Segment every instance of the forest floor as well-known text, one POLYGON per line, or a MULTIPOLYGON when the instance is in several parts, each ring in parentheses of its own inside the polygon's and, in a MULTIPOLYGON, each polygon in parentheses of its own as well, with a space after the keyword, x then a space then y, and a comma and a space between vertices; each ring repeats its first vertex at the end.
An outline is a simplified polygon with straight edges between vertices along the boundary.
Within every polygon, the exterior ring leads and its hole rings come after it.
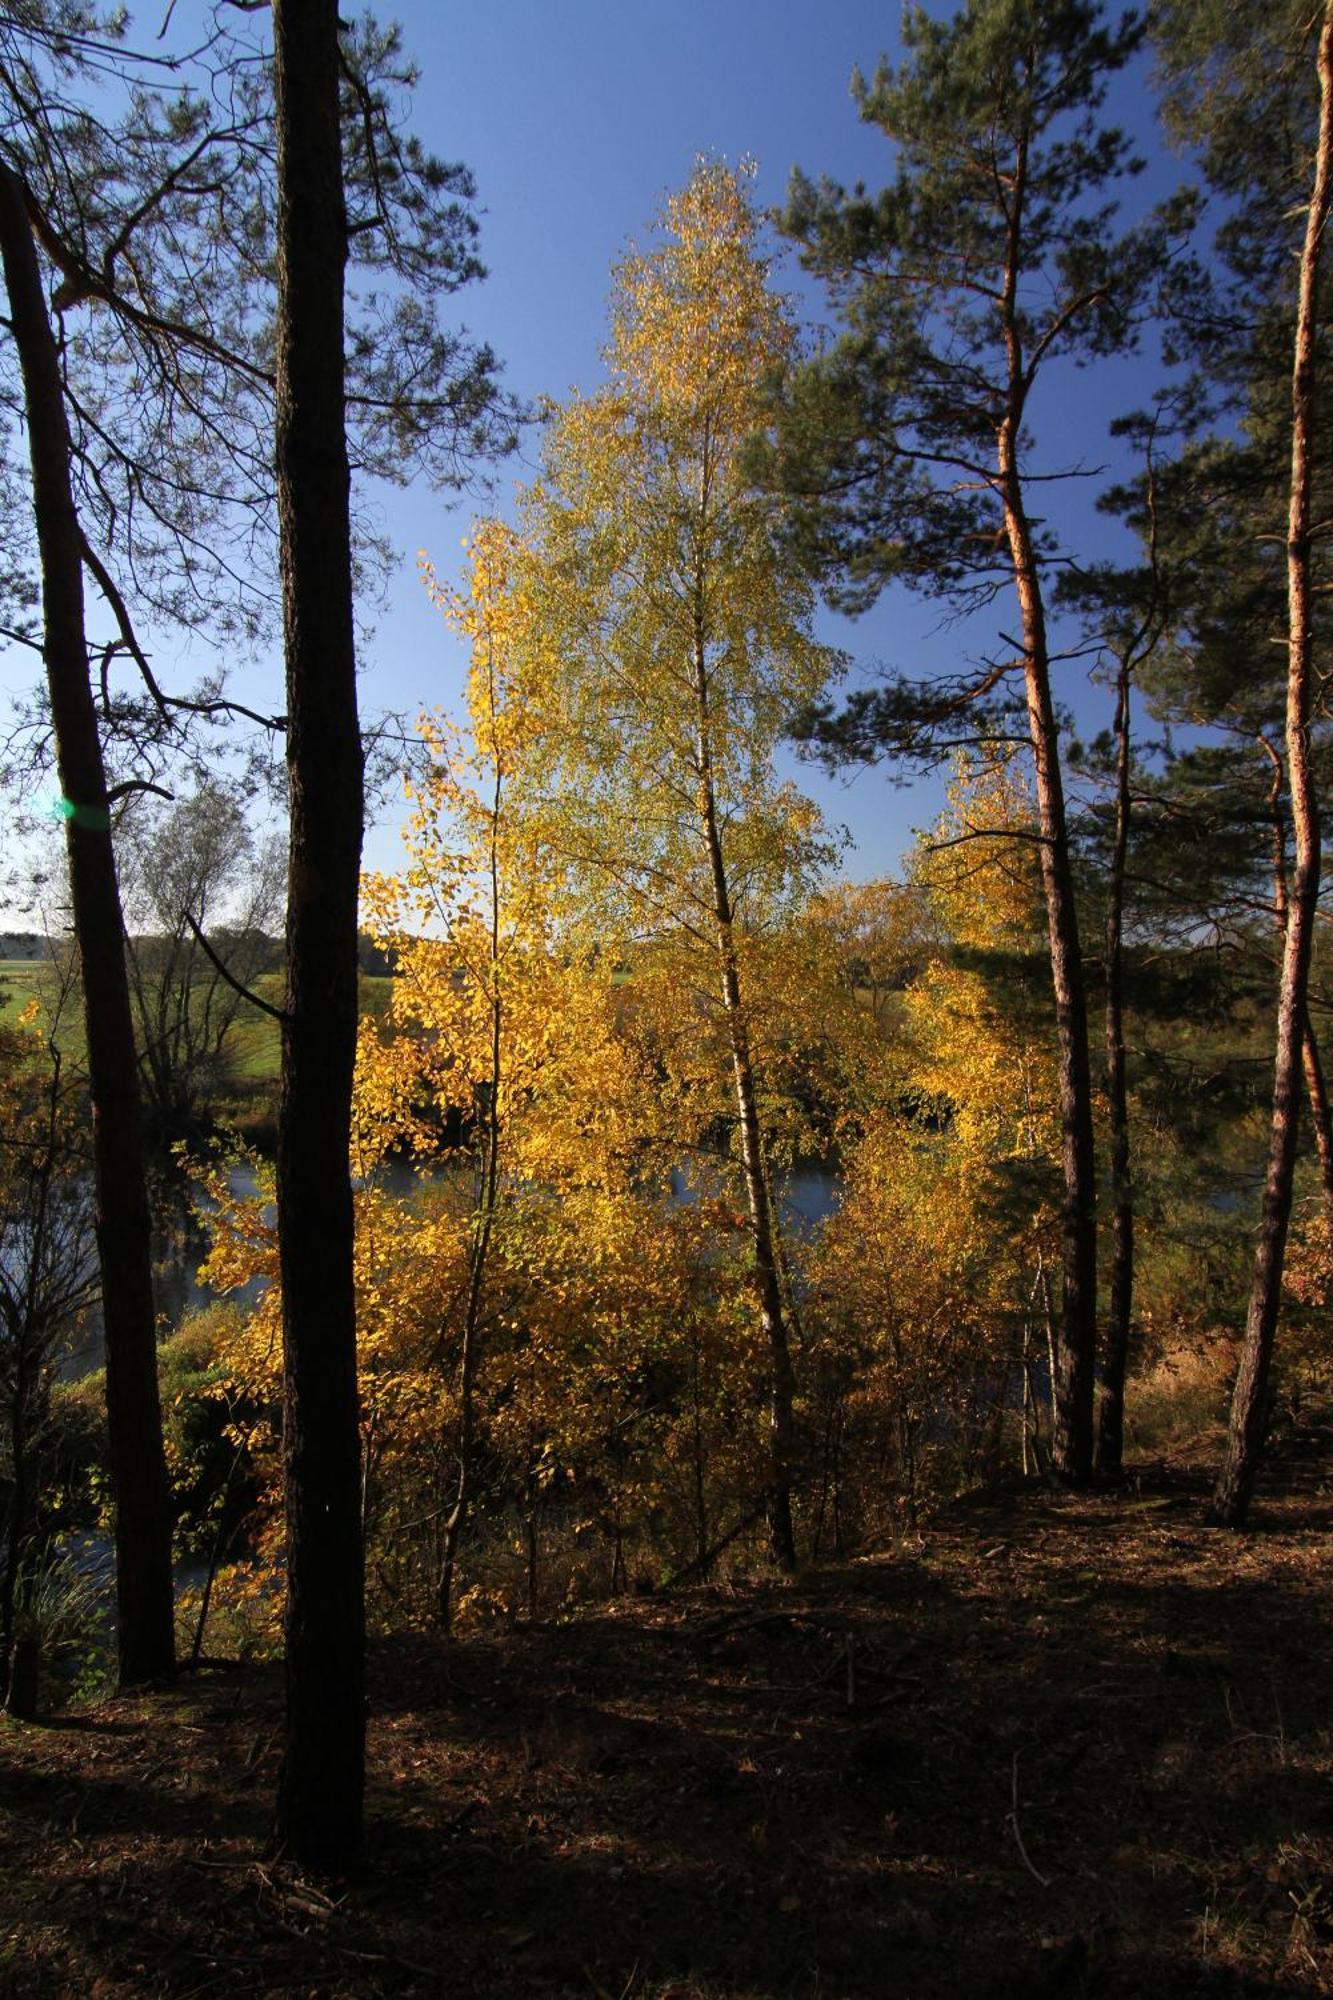
POLYGON ((26 1996, 449 1996, 611 2000, 853 2000, 1064 2000, 1064 1996, 1333 1994, 1333 1433, 1310 1424, 1285 1440, 1244 1539, 1204 1527, 1205 1458, 1140 1468, 1124 1492, 1078 1497, 1041 1491, 955 1506, 920 1535, 793 1583, 705 1589, 456 1642, 450 1655, 423 1638, 378 1644, 371 1661, 369 1832, 365 1867, 352 1883, 315 1884, 263 1855, 280 1738, 280 1674, 270 1667, 203 1675, 168 1692, 108 1701, 38 1727, 0 1724, 0 1991, 26 1996))

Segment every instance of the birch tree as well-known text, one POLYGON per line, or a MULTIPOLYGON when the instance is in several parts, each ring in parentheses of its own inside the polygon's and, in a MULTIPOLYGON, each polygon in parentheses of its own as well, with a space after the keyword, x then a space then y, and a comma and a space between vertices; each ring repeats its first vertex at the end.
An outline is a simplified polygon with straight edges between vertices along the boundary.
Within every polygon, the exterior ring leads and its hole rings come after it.
POLYGON ((735 1151, 744 1187, 755 1306, 768 1359, 769 1531, 775 1560, 789 1568, 796 1559, 791 1497, 797 1462, 792 1331, 754 1031, 750 946, 818 860, 820 829, 812 807, 773 777, 772 753, 797 706, 822 695, 834 661, 811 637, 812 590, 782 550, 783 508, 746 478, 743 446, 764 415, 764 380, 790 363, 796 340, 786 309, 771 289, 743 174, 705 161, 663 210, 656 242, 625 257, 614 275, 607 387, 560 409, 549 430, 542 478, 526 496, 524 519, 534 613, 531 665, 548 720, 543 790, 553 846, 596 908, 607 934, 643 962, 662 945, 685 952, 675 1000, 680 1018, 721 1021, 735 1151))

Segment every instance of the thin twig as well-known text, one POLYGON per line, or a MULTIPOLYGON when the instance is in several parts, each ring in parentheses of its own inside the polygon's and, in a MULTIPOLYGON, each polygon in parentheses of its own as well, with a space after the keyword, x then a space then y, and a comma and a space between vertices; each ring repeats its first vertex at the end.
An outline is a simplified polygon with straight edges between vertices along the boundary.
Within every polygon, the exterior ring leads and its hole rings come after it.
POLYGON ((1018 1813, 1019 1793, 1018 1772, 1019 1756, 1015 1751, 1012 1762, 1011 1810, 1006 1817, 1012 1829, 1021 1859, 1028 1871, 1040 1886, 1048 1890, 1051 1886, 1051 1879, 1041 1874, 1033 1864, 1024 1844, 1019 1824, 1018 1813))
POLYGON ((364 1962, 395 1966, 425 1978, 433 1983, 438 1980, 439 1966, 429 1967, 395 1953, 383 1953, 366 1951, 343 1945, 339 1947, 341 1954, 364 1962))

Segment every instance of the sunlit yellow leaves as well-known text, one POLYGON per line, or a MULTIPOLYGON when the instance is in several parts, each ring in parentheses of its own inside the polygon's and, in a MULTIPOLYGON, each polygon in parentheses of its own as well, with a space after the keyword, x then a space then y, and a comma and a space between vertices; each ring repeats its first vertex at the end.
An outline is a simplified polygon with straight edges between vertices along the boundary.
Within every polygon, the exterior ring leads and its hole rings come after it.
POLYGON ((904 997, 904 1017, 914 1049, 914 1076, 920 1091, 946 1105, 957 1142, 982 1170, 995 1157, 1054 1158, 1060 1142, 1054 1038, 1044 1032, 1050 977, 1040 957, 1043 921, 1033 806, 1027 784, 1014 765, 996 758, 978 764, 961 760, 943 817, 918 850, 913 871, 949 949, 933 958, 904 997))
POLYGON ((693 938, 702 951, 716 950, 716 889, 703 822, 715 810, 737 911, 755 922, 807 884, 828 851, 811 803, 773 780, 772 753, 795 708, 821 693, 837 663, 812 637, 813 587, 784 554, 778 503, 747 480, 744 449, 764 418, 764 384, 789 358, 792 336, 786 307, 770 289, 743 174, 703 161, 686 188, 665 205, 653 245, 626 258, 616 271, 607 388, 562 406, 547 429, 542 476, 524 498, 521 559, 512 568, 525 610, 520 622, 526 711, 534 717, 534 806, 543 816, 551 851, 568 862, 569 885, 595 913, 602 936, 693 938))
MULTIPOLYGON (((811 581, 790 567, 776 499, 748 483, 746 446, 794 340, 785 304, 771 292, 744 176, 707 162, 661 213, 658 236, 617 268, 607 386, 552 413, 539 481, 524 495, 519 527, 479 523, 457 588, 422 561, 430 596, 469 652, 466 714, 423 717, 401 869, 365 882, 364 921, 394 964, 391 1008, 360 1035, 353 1158, 366 1521, 372 1573, 396 1602, 429 1603, 466 1445, 473 1452, 474 1506, 497 1536, 513 1535, 519 1509, 566 1506, 619 1540, 634 1527, 703 1549, 721 1513, 742 1514, 769 1479, 775 1324, 789 1316, 798 1428, 860 1411, 866 1426, 926 1427, 950 1383, 1002 1367, 1053 1222, 1040 1174, 1057 1130, 1048 1040, 983 971, 986 956, 1021 967, 1041 918, 1029 797, 1011 768, 997 760, 960 771, 946 816, 905 884, 824 885, 832 849, 812 802, 774 776, 774 752, 797 707, 822 696, 836 662, 813 639, 811 581), (760 1248, 792 1169, 838 1157, 845 1199, 820 1240, 760 1248)), ((277 1418, 277 1269, 263 1196, 247 1203, 216 1186, 214 1282, 268 1281, 229 1358, 233 1377, 277 1418)), ((493 1599, 489 1579, 462 1575, 475 1604, 493 1599)))
POLYGON ((737 172, 716 161, 700 160, 686 188, 668 198, 655 222, 666 247, 629 255, 617 266, 609 362, 614 380, 636 410, 648 412, 659 430, 693 429, 709 424, 739 435, 758 426, 763 381, 755 369, 756 359, 778 365, 790 357, 794 341, 792 324, 768 284, 768 266, 758 247, 756 218, 745 189, 754 172, 747 163, 737 172))
POLYGON ((1038 830, 1035 803, 1026 773, 1014 759, 995 752, 979 759, 963 754, 957 761, 946 808, 934 831, 919 843, 912 873, 930 897, 943 932, 961 946, 979 948, 1028 947, 1044 909, 1038 865, 1038 830))

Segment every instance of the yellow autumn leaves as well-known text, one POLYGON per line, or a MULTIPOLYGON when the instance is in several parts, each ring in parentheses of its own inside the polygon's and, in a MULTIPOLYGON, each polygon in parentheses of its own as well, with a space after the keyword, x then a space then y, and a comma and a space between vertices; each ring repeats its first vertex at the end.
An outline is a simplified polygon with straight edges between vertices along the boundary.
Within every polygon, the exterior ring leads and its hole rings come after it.
MULTIPOLYGON (((987 1253, 1007 1159, 1045 1160, 1052 1142, 1051 1074, 955 952, 1030 942, 1035 909, 1023 787, 1003 765, 962 774, 944 823, 907 884, 831 885, 833 849, 809 800, 774 776, 773 752, 795 707, 819 697, 837 663, 813 636, 811 585, 788 564, 772 499, 748 483, 744 444, 763 419, 763 383, 791 357, 792 323, 769 282, 743 177, 710 162, 664 208, 658 239, 617 267, 607 387, 558 411, 516 525, 478 524, 460 587, 424 566, 427 589, 469 654, 465 720, 428 715, 410 780, 404 866, 365 883, 365 922, 394 964, 390 1012, 363 1027, 356 1085, 357 1272, 370 1573, 397 1617, 428 1614, 460 1474, 477 1532, 463 1572, 474 1590, 516 1562, 520 1522, 544 1507, 550 1531, 589 1517, 658 1568, 702 1555, 765 1487, 767 1353, 756 1313, 756 1200, 768 1206, 791 1341, 802 1454, 836 1431, 880 1466, 912 1463, 946 1384, 1001 1375, 1051 1216, 1030 1199, 1001 1258, 987 1253), (812 1157, 842 1174, 842 1207, 814 1237, 787 1226, 784 1177, 812 1157), (759 1192, 740 1134, 749 1110, 761 1143, 759 1192)), ((235 1384, 276 1415, 276 1283, 263 1206, 215 1188, 215 1282, 270 1281, 227 1358, 235 1384)))

